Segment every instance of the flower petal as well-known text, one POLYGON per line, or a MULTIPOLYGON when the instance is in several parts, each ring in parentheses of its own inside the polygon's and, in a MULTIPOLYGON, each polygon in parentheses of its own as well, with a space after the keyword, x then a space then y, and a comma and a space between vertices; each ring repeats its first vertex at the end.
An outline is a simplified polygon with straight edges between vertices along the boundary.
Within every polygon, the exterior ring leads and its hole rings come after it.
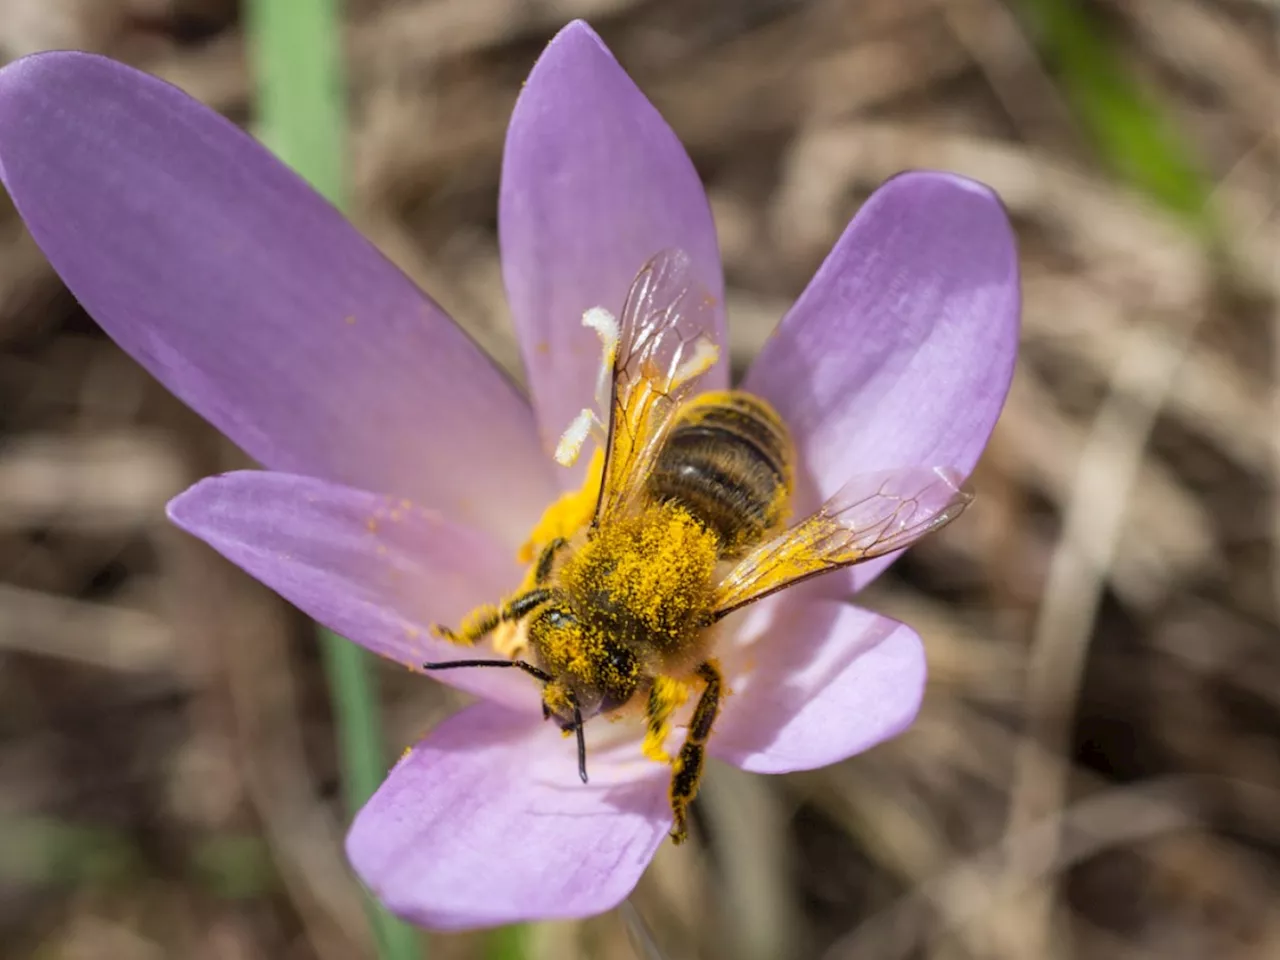
POLYGON ((845 604, 808 598, 801 604, 780 605, 769 625, 743 623, 744 632, 763 633, 746 654, 745 671, 727 676, 733 693, 726 701, 722 717, 714 729, 709 746, 710 753, 752 772, 775 773, 818 768, 852 756, 902 732, 916 716, 922 699, 926 674, 923 644, 917 634, 903 623, 845 604))
POLYGON ((0 176, 37 242, 73 293, 113 338, 175 393, 268 467, 407 496, 503 534, 513 542, 532 524, 554 489, 525 400, 457 326, 318 195, 244 132, 168 83, 88 53, 38 54, 0 69, 0 176), (509 483, 511 463, 519 464, 521 484, 509 483))
MULTIPOLYGON (((423 662, 485 656, 484 651, 450 644, 429 634, 432 623, 454 625, 476 605, 495 602, 519 582, 520 572, 510 554, 493 537, 410 503, 309 478, 271 472, 241 471, 203 480, 170 502, 169 518, 320 622, 378 654, 417 670, 423 662)), ((537 713, 540 693, 534 680, 514 670, 461 669, 430 674, 459 688, 537 713)))
MULTIPOLYGON (((950 466, 967 475, 975 465, 997 420, 1011 381, 1018 337, 1020 302, 1015 240, 1002 205, 988 188, 955 175, 918 171, 889 180, 867 201, 750 369, 743 386, 769 399, 793 431, 799 454, 822 499, 832 494, 852 476, 900 466, 950 466)), ((856 568, 855 586, 863 585, 892 560, 885 558, 856 568)))
MULTIPOLYGON (((723 283, 717 241, 707 199, 694 167, 679 140, 589 26, 579 20, 562 29, 537 61, 517 102, 507 135, 500 198, 502 267, 545 448, 549 451, 580 410, 591 406, 602 349, 596 333, 581 326, 583 311, 598 306, 619 314, 630 284, 642 266, 663 248, 680 247, 691 257, 698 279, 712 297, 722 301, 723 283)), ((706 390, 727 385, 727 346, 722 309, 716 309, 714 337, 726 359, 707 375, 706 390)))
POLYGON ((554 726, 481 703, 446 720, 402 760, 356 818, 347 839, 347 853, 357 873, 392 913, 431 929, 454 930, 536 919, 584 917, 610 909, 629 894, 670 828, 665 769, 647 763, 648 776, 630 780, 597 763, 587 786, 579 782, 572 739, 565 739, 554 726))

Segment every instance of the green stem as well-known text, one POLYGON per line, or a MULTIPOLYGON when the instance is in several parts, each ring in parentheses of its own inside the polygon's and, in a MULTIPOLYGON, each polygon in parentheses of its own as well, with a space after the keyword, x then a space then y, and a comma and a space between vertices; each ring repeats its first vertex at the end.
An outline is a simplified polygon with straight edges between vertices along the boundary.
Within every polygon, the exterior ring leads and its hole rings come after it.
MULTIPOLYGON (((319 628, 319 636, 337 725, 339 753, 342 760, 344 795, 349 810, 354 814, 372 796, 385 776, 384 745, 376 688, 368 654, 353 643, 326 629, 319 628)), ((423 939, 415 929, 400 922, 370 897, 367 907, 380 958, 384 960, 414 960, 424 955, 423 939)))
POLYGON ((1203 230, 1212 231, 1208 218, 1208 201, 1211 187, 1196 156, 1164 108, 1135 81, 1100 28, 1078 0, 1020 0, 1019 5, 1035 33, 1076 115, 1105 161, 1118 173, 1154 199, 1203 230))
POLYGON ((511 925, 493 930, 487 935, 483 949, 484 960, 524 960, 527 954, 529 928, 525 925, 511 925))
MULTIPOLYGON (((346 123, 341 51, 341 18, 337 0, 251 0, 246 5, 247 26, 257 78, 259 126, 264 140, 278 155, 336 205, 342 206, 345 183, 344 155, 346 123)), ((376 689, 367 655, 359 647, 324 629, 319 632, 335 715, 348 809, 354 814, 372 795, 386 774, 387 766, 376 689)), ((423 955, 422 939, 416 930, 398 921, 370 898, 367 909, 381 960, 416 960, 423 955)))

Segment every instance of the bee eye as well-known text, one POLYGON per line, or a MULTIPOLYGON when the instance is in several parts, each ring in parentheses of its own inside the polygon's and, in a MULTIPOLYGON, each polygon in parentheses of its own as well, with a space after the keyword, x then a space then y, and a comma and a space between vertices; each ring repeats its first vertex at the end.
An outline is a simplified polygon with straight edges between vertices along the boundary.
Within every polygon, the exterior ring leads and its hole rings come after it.
POLYGON ((552 607, 545 612, 543 616, 550 627, 559 629, 570 626, 576 623, 576 619, 571 613, 562 610, 558 608, 552 607))
POLYGON ((634 653, 627 647, 617 644, 609 644, 603 658, 607 666, 604 672, 604 680, 601 686, 603 695, 600 710, 607 712, 621 706, 630 700, 637 686, 638 676, 638 661, 634 653))
POLYGON ((608 665, 621 676, 629 676, 634 669, 636 661, 635 655, 626 647, 614 644, 610 645, 607 655, 608 665))

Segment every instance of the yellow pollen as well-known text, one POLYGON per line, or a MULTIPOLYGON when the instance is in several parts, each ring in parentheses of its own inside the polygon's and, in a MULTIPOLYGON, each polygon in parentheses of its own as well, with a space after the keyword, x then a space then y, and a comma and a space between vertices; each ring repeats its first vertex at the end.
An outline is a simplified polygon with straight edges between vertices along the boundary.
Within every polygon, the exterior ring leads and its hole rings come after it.
POLYGON ((688 630, 707 626, 690 621, 694 611, 711 609, 709 593, 717 560, 717 538, 685 509, 673 504, 663 504, 595 531, 596 535, 566 562, 561 580, 588 593, 611 597, 617 606, 637 616, 643 626, 655 637, 669 638, 672 645, 678 645, 688 630))
MULTIPOLYGON (((603 472, 604 454, 603 449, 596 449, 591 460, 581 489, 564 493, 548 506, 517 554, 517 562, 528 566, 524 579, 513 595, 525 593, 533 587, 536 571, 533 562, 550 542, 558 538, 569 540, 589 524, 594 514, 603 472)), ((524 657, 529 647, 526 621, 499 623, 489 635, 494 650, 508 660, 524 657)), ((458 632, 465 635, 467 630, 494 613, 496 607, 485 605, 473 611, 464 618, 458 632)))
POLYGON ((458 635, 465 645, 472 645, 473 641, 466 640, 478 623, 496 614, 497 608, 492 605, 486 604, 469 613, 460 624, 458 635))
POLYGON ((572 701, 567 690, 561 684, 551 683, 544 688, 542 700, 553 713, 566 713, 572 710, 572 701))
POLYGON ((655 679, 650 696, 650 713, 651 719, 642 746, 642 751, 647 758, 658 763, 670 763, 673 759, 664 747, 672 726, 671 721, 672 714, 686 703, 690 692, 689 685, 667 676, 659 676, 655 679))
POLYGON ((491 642, 496 652, 501 656, 512 660, 524 657, 528 649, 527 627, 524 621, 500 623, 491 634, 491 642))
POLYGON ((549 633, 540 639, 540 651, 545 666, 551 673, 571 677, 581 683, 593 685, 608 681, 621 679, 615 674, 601 675, 599 668, 604 661, 604 655, 607 639, 601 632, 587 628, 584 624, 578 623, 574 627, 559 629, 549 633))
MULTIPOLYGON (((588 525, 594 514, 603 472, 604 450, 598 447, 594 452, 582 487, 575 491, 566 492, 549 505, 531 532, 528 541, 518 550, 517 559, 521 564, 531 564, 545 546, 557 538, 569 539, 588 525)), ((531 570, 522 590, 531 587, 533 571, 531 570)))

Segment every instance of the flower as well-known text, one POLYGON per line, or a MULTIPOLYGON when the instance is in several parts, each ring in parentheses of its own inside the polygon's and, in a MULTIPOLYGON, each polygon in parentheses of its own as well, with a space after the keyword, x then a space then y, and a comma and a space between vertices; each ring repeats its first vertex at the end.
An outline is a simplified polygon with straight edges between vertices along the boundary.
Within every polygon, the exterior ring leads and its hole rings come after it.
MULTIPOLYGON (((172 501, 170 517, 323 624, 406 667, 475 654, 435 639, 428 629, 511 592, 524 575, 515 553, 547 505, 582 477, 554 466, 548 451, 594 393, 600 346, 578 320, 592 306, 618 307, 638 266, 664 247, 687 250, 699 280, 718 301, 724 289, 715 232, 703 188, 681 144, 589 27, 577 21, 557 35, 535 66, 514 110, 505 150, 500 201, 501 264, 531 392, 528 401, 444 314, 315 193, 237 127, 163 82, 97 56, 66 52, 35 55, 0 69, 0 176, 37 242, 77 298, 113 338, 167 386, 268 468, 208 478, 172 501)), ((947 173, 907 173, 888 182, 865 204, 748 372, 743 387, 769 400, 792 430, 808 487, 826 496, 854 475, 897 466, 947 464, 967 474, 976 463, 1002 407, 1015 359, 1019 302, 1015 248, 1003 207, 986 187, 947 173)), ((454 670, 435 675, 483 699, 445 721, 404 756, 354 822, 346 847, 357 873, 396 914, 431 928, 458 929, 526 919, 591 915, 617 904, 632 888, 669 829, 668 769, 644 759, 621 725, 589 726, 591 784, 579 783, 571 745, 540 716, 536 684, 516 671, 454 670)), ((886 558, 820 579, 803 600, 746 617, 723 655, 730 695, 710 740, 711 755, 759 773, 813 768, 843 759, 900 732, 916 715, 926 674, 922 642, 910 627, 841 602, 891 562, 886 558)), ((723 362, 706 375, 708 389, 728 383, 723 362)), ((724 314, 716 307, 712 337, 725 343, 724 314)))

